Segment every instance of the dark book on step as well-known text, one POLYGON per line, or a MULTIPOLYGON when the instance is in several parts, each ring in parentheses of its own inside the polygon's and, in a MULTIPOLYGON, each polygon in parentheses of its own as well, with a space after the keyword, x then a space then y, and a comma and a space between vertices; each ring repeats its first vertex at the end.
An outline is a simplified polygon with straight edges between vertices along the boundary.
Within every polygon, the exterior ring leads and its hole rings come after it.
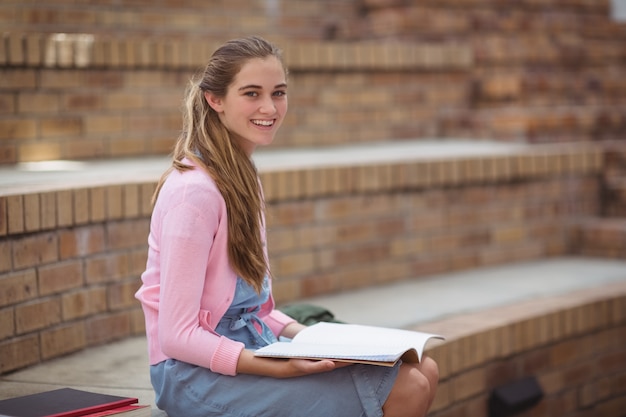
POLYGON ((150 416, 152 409, 148 406, 139 406, 137 398, 115 396, 67 388, 55 390, 8 399, 0 400, 0 417, 80 417, 94 415, 117 415, 122 416, 126 413, 132 412, 133 415, 143 415, 150 416))

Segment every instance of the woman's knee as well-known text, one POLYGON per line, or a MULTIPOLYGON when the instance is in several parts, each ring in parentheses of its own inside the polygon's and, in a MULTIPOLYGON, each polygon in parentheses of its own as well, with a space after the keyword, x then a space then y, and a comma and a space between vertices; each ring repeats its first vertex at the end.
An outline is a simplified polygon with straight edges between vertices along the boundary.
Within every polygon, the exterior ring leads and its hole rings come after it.
POLYGON ((385 417, 398 416, 420 416, 425 414, 431 402, 431 381, 415 366, 407 364, 402 364, 391 392, 383 408, 385 417))
POLYGON ((432 384, 436 385, 439 380, 439 371, 437 363, 433 359, 429 357, 425 356, 422 360, 418 366, 418 368, 426 377, 432 384))

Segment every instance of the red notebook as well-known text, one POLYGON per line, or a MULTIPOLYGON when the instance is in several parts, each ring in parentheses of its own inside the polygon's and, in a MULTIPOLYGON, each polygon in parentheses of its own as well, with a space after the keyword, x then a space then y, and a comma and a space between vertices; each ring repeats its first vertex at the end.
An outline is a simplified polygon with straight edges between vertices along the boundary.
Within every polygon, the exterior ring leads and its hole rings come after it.
POLYGON ((0 416, 21 417, 77 417, 108 410, 137 403, 139 399, 133 398, 116 396, 90 392, 68 388, 61 389, 13 398, 0 401, 0 416))

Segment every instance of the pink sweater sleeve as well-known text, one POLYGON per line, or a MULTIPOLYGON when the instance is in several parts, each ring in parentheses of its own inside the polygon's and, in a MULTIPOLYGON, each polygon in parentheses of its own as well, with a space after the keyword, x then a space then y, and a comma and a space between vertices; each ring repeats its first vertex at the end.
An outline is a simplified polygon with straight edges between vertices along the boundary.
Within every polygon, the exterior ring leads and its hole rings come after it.
MULTIPOLYGON (((215 268, 220 259, 209 262, 220 218, 226 218, 216 211, 221 207, 213 201, 221 198, 215 194, 211 200, 211 193, 204 189, 186 189, 184 197, 181 202, 163 211, 159 229, 160 253, 160 284, 158 330, 160 348, 166 356, 206 367, 216 372, 231 375, 235 375, 237 362, 244 345, 216 334, 210 327, 207 319, 202 320, 206 315, 210 315, 207 308, 202 309, 202 301, 208 286, 205 280, 219 280, 226 277, 216 277, 224 268, 215 268)), ((219 306, 211 306, 211 309, 219 310, 219 306)), ((222 256, 222 262, 227 262, 227 257, 222 256)))
POLYGON ((172 208, 163 218, 161 234, 161 286, 159 324, 160 345, 162 350, 168 356, 209 368, 217 372, 234 375, 243 344, 218 336, 209 329, 208 323, 199 322, 202 314, 201 302, 207 274, 207 264, 216 228, 217 215, 209 209, 203 212, 187 202, 172 208))

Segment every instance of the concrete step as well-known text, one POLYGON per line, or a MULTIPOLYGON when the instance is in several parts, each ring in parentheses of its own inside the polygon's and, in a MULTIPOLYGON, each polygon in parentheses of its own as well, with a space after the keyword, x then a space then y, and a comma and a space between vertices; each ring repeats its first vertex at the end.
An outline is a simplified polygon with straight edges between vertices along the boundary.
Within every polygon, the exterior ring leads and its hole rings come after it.
POLYGON ((507 264, 435 275, 396 283, 305 299, 300 302, 326 307, 338 320, 353 323, 391 327, 406 328, 456 315, 483 310, 538 297, 546 297, 626 279, 626 255, 619 259, 584 257, 561 257, 507 264))

